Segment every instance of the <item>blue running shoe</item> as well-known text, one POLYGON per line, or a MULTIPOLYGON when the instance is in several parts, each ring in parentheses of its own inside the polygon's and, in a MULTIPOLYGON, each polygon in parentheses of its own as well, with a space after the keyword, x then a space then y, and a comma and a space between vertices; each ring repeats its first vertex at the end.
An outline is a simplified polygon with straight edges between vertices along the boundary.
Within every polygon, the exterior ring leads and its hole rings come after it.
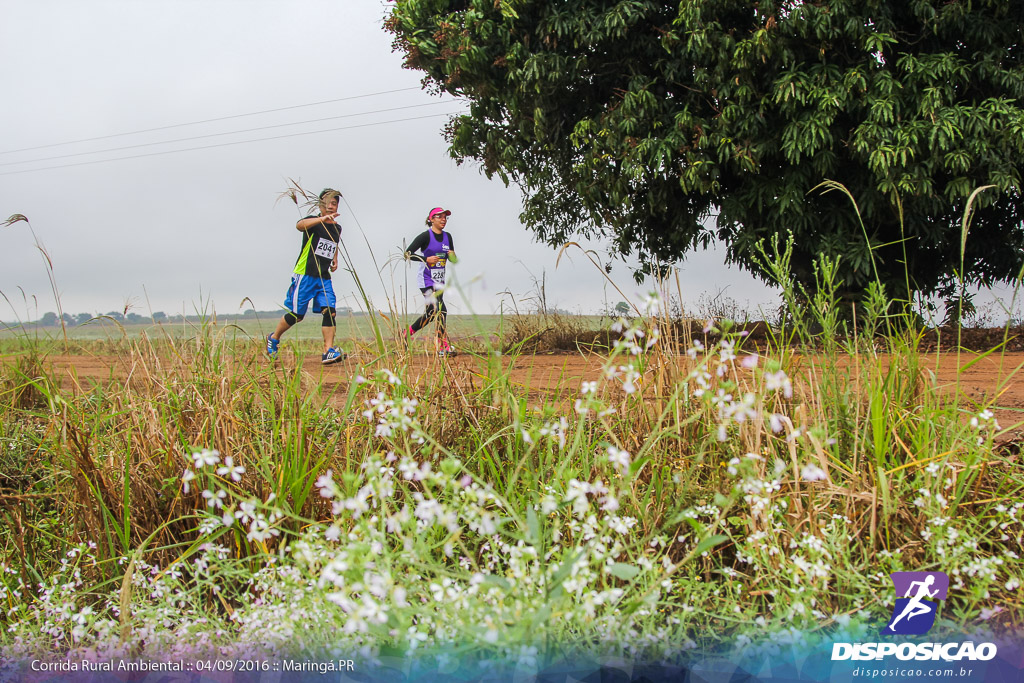
POLYGON ((328 365, 340 362, 347 358, 346 354, 335 347, 331 347, 322 356, 322 365, 328 365))
POLYGON ((266 351, 267 355, 272 358, 276 357, 278 350, 280 339, 276 339, 271 336, 267 337, 266 351))

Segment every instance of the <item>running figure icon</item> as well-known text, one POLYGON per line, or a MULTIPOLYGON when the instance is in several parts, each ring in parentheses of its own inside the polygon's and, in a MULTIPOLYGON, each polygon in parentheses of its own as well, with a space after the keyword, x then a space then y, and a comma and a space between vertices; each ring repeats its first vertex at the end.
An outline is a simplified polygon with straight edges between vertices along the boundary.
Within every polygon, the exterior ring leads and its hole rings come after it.
POLYGON ((939 590, 929 591, 928 587, 934 584, 934 576, 929 574, 924 581, 918 581, 910 583, 910 587, 904 597, 910 599, 899 616, 896 617, 888 626, 889 630, 895 632, 895 625, 902 619, 906 617, 908 621, 917 616, 930 613, 934 608, 929 605, 921 604, 925 598, 933 598, 938 594, 939 590), (916 595, 910 596, 915 586, 919 587, 916 595))
POLYGON ((933 626, 939 603, 936 601, 946 599, 949 582, 948 576, 942 572, 895 572, 891 575, 896 591, 897 597, 891 619, 884 632, 907 635, 925 633, 933 626))

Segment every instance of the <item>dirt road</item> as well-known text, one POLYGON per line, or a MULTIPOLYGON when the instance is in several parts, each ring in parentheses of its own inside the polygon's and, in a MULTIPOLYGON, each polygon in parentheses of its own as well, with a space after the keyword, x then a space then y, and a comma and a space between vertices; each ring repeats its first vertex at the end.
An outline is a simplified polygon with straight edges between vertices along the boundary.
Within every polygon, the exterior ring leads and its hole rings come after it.
MULTIPOLYGON (((981 358, 973 352, 948 353, 920 355, 920 367, 926 380, 933 378, 942 393, 950 396, 959 389, 963 396, 982 405, 994 400, 997 418, 1005 429, 1024 421, 1024 374, 1017 370, 1024 365, 1024 352, 1015 352, 981 358)), ((513 360, 500 358, 502 369, 512 365, 509 377, 513 385, 540 403, 549 398, 570 396, 578 391, 582 382, 599 380, 605 359, 598 355, 583 355, 579 353, 525 356, 513 360)), ((48 364, 68 383, 75 381, 84 388, 93 383, 122 382, 130 377, 153 372, 154 362, 134 363, 125 356, 95 354, 48 357, 48 364)), ((343 399, 353 378, 402 360, 396 357, 385 360, 375 360, 370 353, 356 353, 345 362, 324 368, 315 356, 303 358, 303 371, 310 386, 320 385, 321 390, 343 399)), ((422 352, 409 355, 410 378, 417 380, 429 373, 441 372, 441 362, 447 362, 470 390, 478 388, 487 380, 486 359, 466 353, 444 361, 422 352)), ((806 381, 812 381, 821 374, 821 358, 807 356, 796 358, 794 374, 806 381)), ((254 357, 227 359, 228 364, 262 362, 266 360, 254 357)), ((280 361, 292 368, 298 359, 286 353, 280 361)), ((680 356, 678 362, 684 366, 690 360, 680 356)))

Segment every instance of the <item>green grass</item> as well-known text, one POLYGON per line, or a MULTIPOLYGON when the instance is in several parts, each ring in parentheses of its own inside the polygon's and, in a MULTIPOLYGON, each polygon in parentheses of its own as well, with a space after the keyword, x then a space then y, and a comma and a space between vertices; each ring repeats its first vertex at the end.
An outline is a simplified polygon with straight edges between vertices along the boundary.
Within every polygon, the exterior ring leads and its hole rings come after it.
POLYGON ((239 347, 209 323, 158 348, 143 335, 110 342, 141 381, 97 386, 85 391, 63 387, 47 374, 35 339, 23 338, 19 364, 6 363, 0 405, 0 451, 3 455, 0 597, 7 605, 0 644, 3 657, 87 647, 105 657, 128 650, 154 656, 193 656, 214 647, 240 653, 256 644, 294 653, 452 651, 478 657, 552 656, 571 650, 669 656, 675 651, 798 631, 862 635, 889 611, 889 571, 946 570, 955 582, 940 618, 940 630, 971 628, 984 615, 999 613, 989 624, 1018 625, 1024 614, 1017 596, 1024 572, 1017 555, 1024 532, 1022 465, 995 447, 1000 429, 986 413, 923 382, 915 345, 899 334, 888 338, 888 363, 860 347, 828 347, 813 384, 790 376, 789 350, 751 358, 728 330, 716 348, 704 349, 661 334, 668 320, 652 317, 630 322, 594 386, 568 387, 533 410, 528 387, 514 387, 504 366, 481 359, 477 376, 441 363, 417 383, 407 369, 410 357, 399 349, 358 370, 365 381, 351 383, 341 401, 303 383, 298 371, 254 361, 260 349, 239 347), (834 362, 852 352, 857 363, 834 362))
MULTIPOLYGON (((167 336, 176 339, 188 338, 207 333, 220 334, 235 340, 244 338, 261 339, 274 329, 280 317, 267 316, 257 319, 233 316, 225 321, 212 316, 208 319, 169 323, 119 323, 108 318, 97 319, 87 324, 66 327, 68 339, 72 341, 100 341, 138 338, 144 335, 154 340, 167 336)), ((460 340, 480 341, 497 339, 503 327, 511 324, 515 316, 485 315, 448 315, 448 325, 451 336, 460 340)), ((0 329, 0 342, 14 343, 8 348, 17 348, 26 335, 48 342, 63 342, 63 334, 60 327, 45 327, 34 325, 8 325, 0 329)), ((374 339, 373 328, 367 315, 343 315, 338 318, 337 339, 367 344, 374 339)), ((320 318, 311 314, 287 332, 285 339, 304 341, 321 340, 320 318)), ((609 321, 601 316, 562 316, 584 329, 598 329, 609 321)), ((401 317, 404 323, 410 324, 418 314, 401 317)), ((537 320, 536 316, 528 316, 529 320, 537 320)), ((389 322, 381 317, 381 322, 389 322)))
MULTIPOLYGON (((892 608, 891 571, 946 571, 952 582, 930 639, 968 631, 1011 631, 1024 621, 1019 589, 1024 579, 1024 467, 986 403, 939 387, 924 366, 920 335, 902 303, 873 288, 855 327, 841 315, 833 260, 820 259, 818 290, 796 294, 788 278, 789 245, 768 255, 791 308, 758 354, 744 349, 745 338, 730 321, 717 321, 713 346, 693 340, 693 321, 669 319, 655 294, 604 338, 604 369, 597 380, 551 392, 512 382, 512 370, 536 349, 576 340, 589 321, 545 314, 452 319, 453 336, 467 338, 474 363, 449 365, 433 357, 426 373, 394 339, 398 321, 351 317, 340 334, 377 351, 356 357, 353 381, 326 388, 288 363, 266 363, 259 339, 273 325, 203 323, 130 329, 102 324, 68 331, 14 330, 3 341, 0 383, 0 659, 25 660, 52 653, 93 658, 359 654, 364 661, 427 654, 481 665, 503 659, 525 672, 567 654, 670 658, 693 648, 762 651, 813 638, 873 639, 892 608), (47 367, 48 355, 91 344, 117 356, 130 375, 92 384, 55 377, 47 367)), ((290 343, 311 345, 320 334, 314 321, 293 332, 290 343)), ((933 362, 961 362, 957 353, 940 352, 933 362)))

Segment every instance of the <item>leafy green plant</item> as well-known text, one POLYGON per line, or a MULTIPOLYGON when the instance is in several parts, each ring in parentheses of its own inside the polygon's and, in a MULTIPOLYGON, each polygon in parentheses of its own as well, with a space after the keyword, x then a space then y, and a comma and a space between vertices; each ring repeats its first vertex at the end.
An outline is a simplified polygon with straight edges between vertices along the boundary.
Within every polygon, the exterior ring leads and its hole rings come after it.
POLYGON ((828 3, 764 1, 654 2, 650 0, 492 3, 486 0, 394 3, 385 24, 410 67, 421 71, 432 87, 472 102, 471 112, 454 117, 445 131, 454 159, 479 162, 487 174, 518 185, 524 194, 523 223, 555 248, 583 234, 607 239, 617 253, 639 256, 641 277, 719 239, 726 246, 730 261, 767 280, 775 279, 756 257, 757 243, 795 237, 788 276, 812 290, 819 254, 838 260, 836 278, 847 300, 860 299, 866 287, 877 279, 896 300, 908 300, 962 280, 971 283, 1011 282, 1021 268, 1024 248, 1019 197, 1024 153, 1024 74, 1017 51, 1024 8, 1004 1, 877 3, 828 3), (959 224, 974 188, 993 184, 993 191, 975 199, 982 231, 963 247, 959 224), (851 214, 841 193, 806 196, 826 178, 842 183, 857 200, 859 211, 851 214))

